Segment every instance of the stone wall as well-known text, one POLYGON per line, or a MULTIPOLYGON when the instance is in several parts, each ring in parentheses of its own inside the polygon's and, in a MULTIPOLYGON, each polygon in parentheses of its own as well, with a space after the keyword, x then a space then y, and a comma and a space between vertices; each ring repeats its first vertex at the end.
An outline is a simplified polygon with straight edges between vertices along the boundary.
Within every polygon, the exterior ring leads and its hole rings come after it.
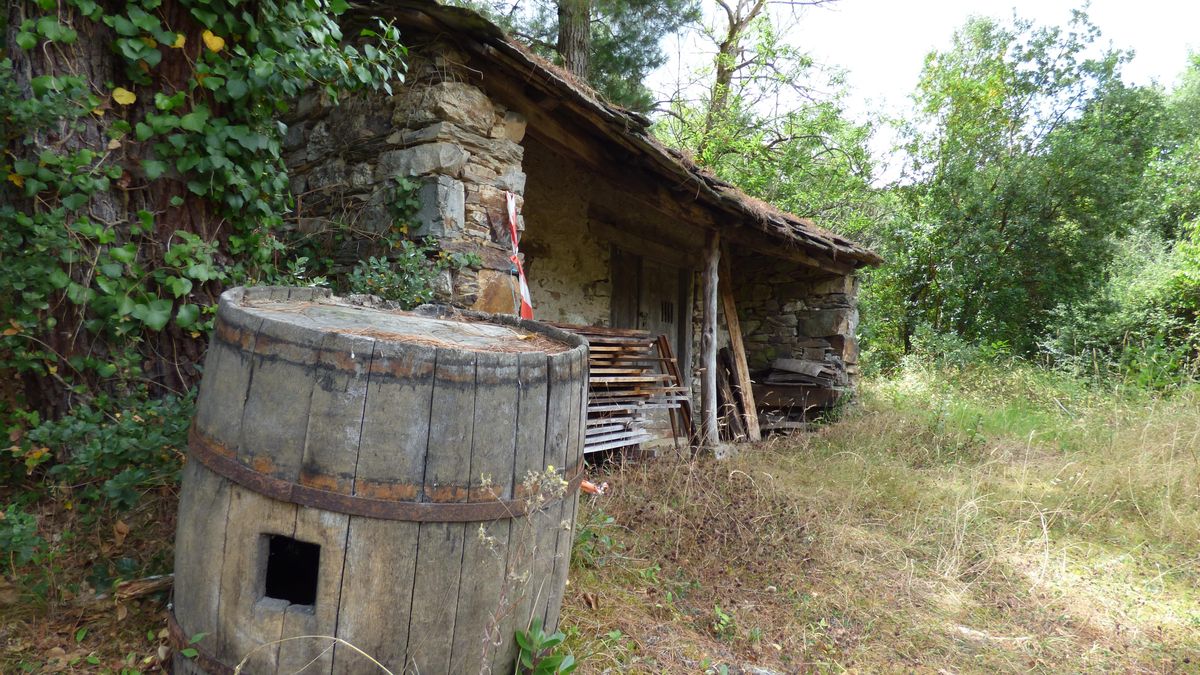
POLYGON ((852 379, 857 375, 858 349, 856 335, 859 314, 856 308, 857 280, 854 275, 808 278, 798 275, 796 265, 785 261, 764 259, 760 256, 740 265, 736 262, 733 289, 751 370, 767 368, 775 358, 800 358, 814 360, 839 359, 852 379))
POLYGON ((525 257, 525 265, 536 317, 547 320, 588 325, 608 325, 611 317, 610 244, 595 237, 589 229, 590 184, 595 180, 575 163, 553 152, 533 139, 527 139, 524 167, 529 177, 523 216, 528 227, 520 247, 525 257))
POLYGON ((522 166, 525 119, 491 99, 471 81, 471 74, 460 66, 466 58, 444 43, 411 45, 407 80, 390 95, 355 96, 335 108, 316 94, 302 100, 290 125, 285 145, 286 159, 293 177, 292 190, 297 196, 298 227, 305 232, 339 229, 349 234, 335 257, 349 262, 383 252, 378 237, 397 225, 396 202, 404 195, 403 184, 415 185, 420 206, 409 236, 433 236, 444 250, 477 254, 483 261, 482 268, 448 273, 439 292, 443 300, 491 311, 512 311, 505 191, 523 195, 526 181, 522 166))

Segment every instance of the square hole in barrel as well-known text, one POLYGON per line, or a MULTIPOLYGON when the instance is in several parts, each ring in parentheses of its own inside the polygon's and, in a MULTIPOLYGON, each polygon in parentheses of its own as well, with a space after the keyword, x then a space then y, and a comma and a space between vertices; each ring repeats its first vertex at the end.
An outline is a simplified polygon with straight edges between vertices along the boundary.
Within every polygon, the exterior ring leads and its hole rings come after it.
POLYGON ((313 605, 316 598, 319 568, 320 548, 318 544, 305 542, 281 535, 268 535, 268 551, 265 581, 265 593, 266 598, 281 599, 295 605, 313 605))

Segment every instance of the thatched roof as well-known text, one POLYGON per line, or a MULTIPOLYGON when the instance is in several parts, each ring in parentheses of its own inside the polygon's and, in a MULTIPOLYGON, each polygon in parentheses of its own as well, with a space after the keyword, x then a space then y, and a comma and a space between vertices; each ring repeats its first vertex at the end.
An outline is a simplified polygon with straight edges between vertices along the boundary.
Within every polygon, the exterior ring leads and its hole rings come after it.
POLYGON ((698 167, 680 153, 662 145, 649 133, 650 119, 607 102, 559 68, 538 57, 508 37, 503 30, 474 11, 440 4, 431 0, 357 0, 345 18, 352 27, 374 17, 393 19, 405 32, 417 32, 450 38, 479 58, 489 70, 502 73, 509 81, 519 83, 523 90, 537 89, 539 95, 559 101, 552 113, 556 119, 568 115, 571 128, 585 128, 592 137, 621 148, 637 158, 641 166, 661 178, 678 200, 689 200, 714 213, 714 221, 733 227, 746 227, 757 230, 792 250, 852 267, 882 263, 882 257, 862 245, 815 225, 811 220, 788 214, 748 195, 698 167))

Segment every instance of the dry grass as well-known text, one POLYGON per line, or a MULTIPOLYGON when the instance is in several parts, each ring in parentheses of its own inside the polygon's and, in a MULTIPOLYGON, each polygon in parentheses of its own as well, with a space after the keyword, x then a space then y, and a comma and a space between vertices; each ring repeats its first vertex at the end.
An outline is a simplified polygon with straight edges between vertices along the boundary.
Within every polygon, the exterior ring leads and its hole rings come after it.
POLYGON ((596 537, 583 543, 563 619, 585 671, 696 672, 753 663, 786 672, 1200 672, 1200 395, 1181 391, 1169 399, 1099 393, 1020 367, 1007 372, 910 372, 898 380, 867 386, 861 406, 815 435, 760 443, 729 462, 660 462, 614 468, 607 478, 614 491, 587 504, 592 524, 585 531, 611 534, 612 548, 596 537), (609 527, 598 525, 600 512, 615 520, 609 527))

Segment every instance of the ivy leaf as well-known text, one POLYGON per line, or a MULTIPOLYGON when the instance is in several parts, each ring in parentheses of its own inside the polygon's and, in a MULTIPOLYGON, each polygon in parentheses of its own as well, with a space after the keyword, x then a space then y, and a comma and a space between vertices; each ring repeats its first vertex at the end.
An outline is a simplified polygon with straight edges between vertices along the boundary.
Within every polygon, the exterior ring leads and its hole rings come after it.
POLYGON ((226 83, 226 91, 233 99, 240 99, 245 95, 248 89, 246 82, 239 78, 230 78, 226 83))
POLYGON ((112 26, 116 32, 120 35, 128 37, 133 37, 139 35, 139 30, 130 20, 123 16, 117 15, 105 18, 105 22, 112 26))
POLYGON ((179 277, 169 277, 164 281, 164 285, 170 290, 177 299, 188 294, 193 288, 193 284, 190 279, 179 277))
POLYGON ((162 298, 153 300, 148 304, 137 303, 132 312, 133 316, 155 331, 162 330, 171 318, 172 302, 162 298))
POLYGON ((344 0, 331 0, 329 4, 329 11, 336 15, 342 14, 344 12, 349 8, 349 4, 344 0))
POLYGON ((21 49, 30 50, 36 46, 38 41, 36 35, 30 32, 22 31, 17 34, 16 43, 21 49))
POLYGON ((149 180, 154 180, 160 177, 167 169, 167 165, 165 162, 158 160, 142 160, 142 166, 149 180))
POLYGON ((198 263, 188 267, 185 273, 187 276, 198 281, 204 282, 219 278, 219 274, 211 265, 198 263))
POLYGON ((136 304, 133 299, 126 295, 118 299, 116 309, 119 316, 129 316, 136 308, 136 304))
POLYGON ((176 324, 183 328, 190 326, 195 323, 199 316, 200 312, 198 305, 190 303, 181 305, 179 309, 176 318, 176 324))
POLYGON ((117 87, 112 92, 112 97, 116 103, 125 106, 132 104, 137 100, 136 94, 122 87, 117 87))
POLYGON ((198 105, 192 112, 187 114, 180 118, 180 127, 186 130, 196 132, 202 131, 206 123, 210 117, 210 112, 206 105, 198 105))
POLYGON ((214 53, 221 51, 225 46, 225 40, 208 29, 202 32, 202 38, 207 48, 214 53))
POLYGON ((60 268, 55 268, 49 275, 48 279, 53 286, 60 289, 65 288, 71 281, 69 276, 60 268))
POLYGON ((135 262, 137 249, 135 244, 128 244, 121 247, 113 247, 108 250, 109 257, 118 262, 125 264, 131 264, 135 262))
POLYGON ((62 203, 65 208, 71 212, 80 208, 89 201, 89 196, 81 193, 76 193, 65 196, 62 200, 62 203))

